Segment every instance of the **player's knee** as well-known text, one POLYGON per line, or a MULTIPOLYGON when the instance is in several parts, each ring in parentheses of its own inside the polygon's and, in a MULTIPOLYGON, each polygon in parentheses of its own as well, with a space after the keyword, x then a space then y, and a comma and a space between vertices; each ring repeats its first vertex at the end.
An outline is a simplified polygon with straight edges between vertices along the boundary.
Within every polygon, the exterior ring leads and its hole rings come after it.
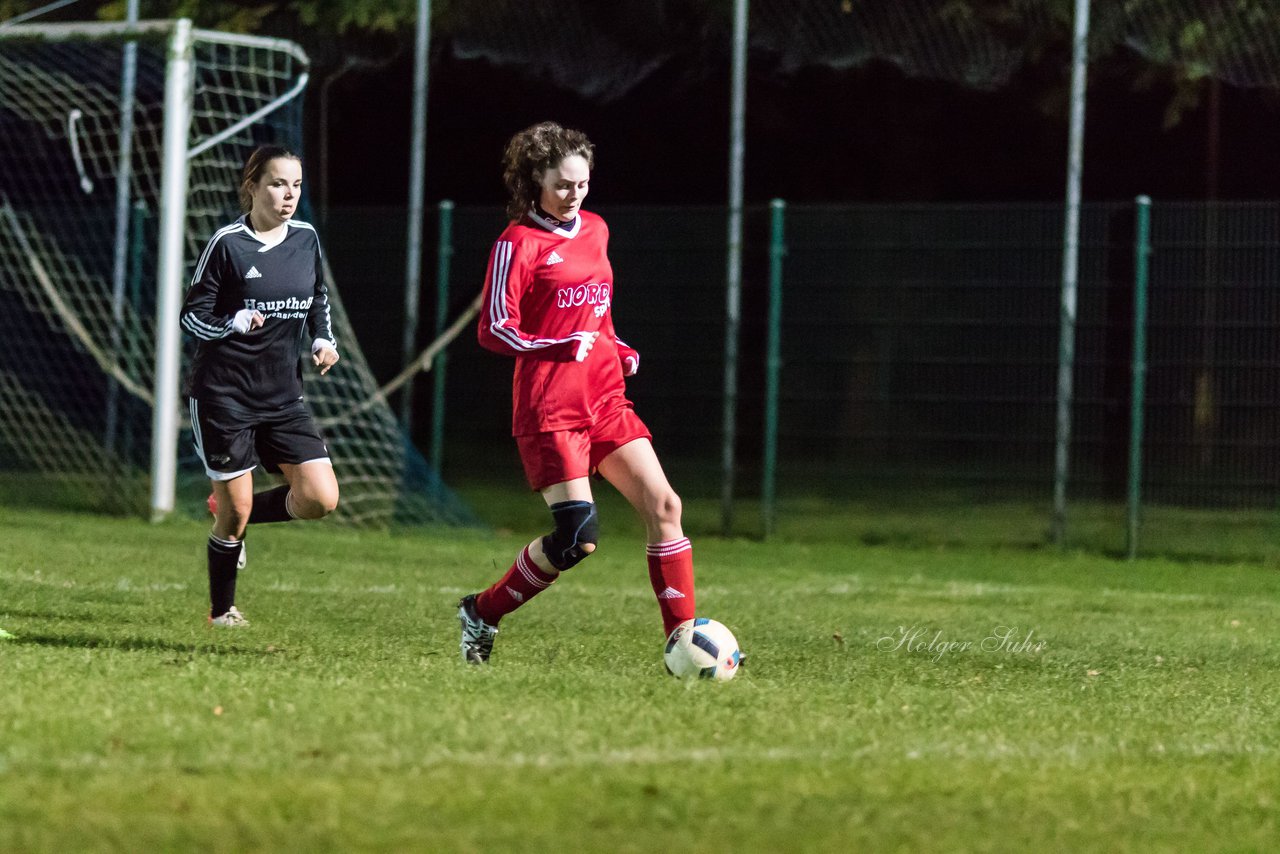
POLYGON ((338 503, 338 498, 336 494, 324 496, 313 501, 313 516, 310 518, 323 518, 336 510, 338 503))
POLYGON ((297 518, 310 520, 322 518, 333 512, 337 507, 339 499, 338 489, 335 487, 331 489, 313 489, 300 493, 296 491, 292 492, 291 511, 297 518))
POLYGON ((303 466, 300 470, 302 476, 291 479, 290 502, 289 510, 297 519, 319 519, 333 512, 339 504, 339 486, 330 466, 317 463, 303 466))
POLYGON ((682 516, 682 503, 678 494, 672 490, 668 490, 657 496, 653 504, 653 520, 659 524, 679 524, 682 516))
POLYGON ((330 489, 326 490, 324 495, 318 501, 322 512, 321 516, 326 516, 335 511, 339 503, 339 491, 335 483, 330 489))
POLYGON ((577 564, 595 550, 598 540, 598 515, 595 503, 587 501, 565 501, 550 505, 555 525, 553 531, 542 539, 543 554, 557 570, 564 571, 577 564))

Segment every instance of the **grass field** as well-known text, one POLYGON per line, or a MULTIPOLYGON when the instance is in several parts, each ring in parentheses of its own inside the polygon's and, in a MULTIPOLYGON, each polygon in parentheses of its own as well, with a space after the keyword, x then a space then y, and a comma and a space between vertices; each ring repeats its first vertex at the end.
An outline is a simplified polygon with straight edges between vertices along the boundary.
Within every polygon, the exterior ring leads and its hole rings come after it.
POLYGON ((793 525, 769 543, 709 535, 716 507, 689 502, 701 608, 736 630, 749 662, 732 683, 681 683, 663 674, 657 613, 644 569, 642 536, 614 497, 602 497, 602 551, 504 624, 489 668, 469 668, 458 662, 455 601, 490 581, 545 522, 534 497, 469 494, 494 524, 494 532, 362 534, 324 523, 254 528, 238 601, 253 627, 215 632, 204 626, 203 521, 184 519, 158 525, 0 503, 0 627, 15 636, 0 644, 0 851, 188 850, 333 851, 1028 851, 1269 851, 1280 844, 1280 574, 1268 564, 1112 560, 1094 553, 938 545, 849 536, 857 522, 831 507, 810 534, 793 525))

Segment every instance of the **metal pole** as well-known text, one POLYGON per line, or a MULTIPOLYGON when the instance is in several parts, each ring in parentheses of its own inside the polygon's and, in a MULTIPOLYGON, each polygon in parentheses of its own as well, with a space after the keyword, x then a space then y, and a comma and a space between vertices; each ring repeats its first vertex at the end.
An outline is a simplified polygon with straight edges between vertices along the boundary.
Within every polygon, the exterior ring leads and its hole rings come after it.
POLYGON ((785 202, 775 198, 770 205, 771 213, 770 269, 766 358, 765 419, 761 506, 764 537, 768 537, 773 533, 776 517, 776 484, 779 382, 781 365, 780 345, 783 286, 783 260, 786 252, 784 238, 785 202))
MULTIPOLYGON (((119 105, 120 125, 117 154, 115 228, 112 285, 112 317, 110 357, 118 360, 124 323, 124 297, 129 241, 131 162, 136 92, 137 44, 133 39, 124 44, 121 75, 121 92, 119 105)), ((118 426, 118 384, 114 377, 109 377, 104 435, 104 444, 109 457, 115 454, 118 426)), ((128 0, 126 18, 128 23, 136 24, 138 20, 138 0, 128 0)))
MULTIPOLYGON (((417 333, 419 318, 419 300, 423 222, 428 78, 431 0, 418 0, 415 54, 412 141, 410 151, 410 175, 405 290, 405 316, 402 347, 402 362, 407 365, 417 354, 417 333)), ((410 434, 412 418, 412 396, 413 380, 404 385, 401 400, 401 422, 406 434, 410 434)))
POLYGON ((1051 535, 1053 543, 1062 544, 1065 538, 1066 520, 1066 494, 1069 469, 1078 273, 1079 233, 1089 22, 1089 0, 1076 0, 1072 71, 1066 214, 1062 271, 1053 504, 1051 535))
MULTIPOLYGON (((143 200, 135 200, 131 208, 126 302, 133 310, 140 313, 142 304, 144 253, 146 246, 146 225, 148 210, 143 200)), ((145 348, 147 343, 135 335, 125 340, 124 345, 128 350, 130 362, 140 361, 145 358, 145 348)), ((126 419, 123 426, 124 458, 127 460, 132 458, 135 439, 134 419, 126 419)))
POLYGON ((1146 340, 1148 305, 1149 259, 1151 253, 1150 236, 1150 197, 1143 195, 1136 199, 1133 349, 1128 484, 1128 524, 1127 547, 1128 559, 1133 560, 1137 556, 1140 521, 1142 469, 1142 444, 1144 429, 1145 382, 1147 368, 1146 359, 1146 340))
MULTIPOLYGON (((452 234, 452 217, 454 205, 451 200, 442 200, 439 204, 439 221, 437 283, 437 300, 435 320, 435 336, 438 341, 444 332, 449 302, 450 272, 453 251, 452 234)), ((438 474, 442 466, 445 404, 445 385, 448 349, 441 349, 435 358, 433 369, 433 395, 430 461, 434 471, 438 474)))
POLYGON ((722 479, 722 532, 725 537, 732 535, 735 464, 738 342, 740 322, 743 178, 748 0, 735 0, 733 30, 729 180, 730 187, 727 245, 726 306, 724 355, 725 365, 723 408, 722 479))
POLYGON ((193 99, 193 33, 190 19, 181 19, 176 22, 169 44, 166 75, 157 280, 154 406, 152 424, 151 475, 151 521, 159 521, 173 511, 175 501, 178 423, 178 384, 180 345, 178 323, 183 280, 183 258, 188 176, 188 145, 193 99))

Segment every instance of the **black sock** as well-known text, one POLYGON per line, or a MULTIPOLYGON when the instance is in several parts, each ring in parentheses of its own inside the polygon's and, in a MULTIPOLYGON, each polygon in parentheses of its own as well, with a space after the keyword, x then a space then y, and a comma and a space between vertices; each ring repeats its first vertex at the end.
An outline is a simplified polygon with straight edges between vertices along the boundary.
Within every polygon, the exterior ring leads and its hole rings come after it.
POLYGON ((255 524, 291 521, 295 518, 289 512, 287 506, 287 497, 290 490, 290 486, 286 484, 255 494, 248 524, 255 524))
POLYGON ((211 608, 210 617, 218 617, 224 615, 234 603, 237 574, 237 564, 241 547, 241 541, 227 541, 210 535, 207 546, 208 566, 211 608))

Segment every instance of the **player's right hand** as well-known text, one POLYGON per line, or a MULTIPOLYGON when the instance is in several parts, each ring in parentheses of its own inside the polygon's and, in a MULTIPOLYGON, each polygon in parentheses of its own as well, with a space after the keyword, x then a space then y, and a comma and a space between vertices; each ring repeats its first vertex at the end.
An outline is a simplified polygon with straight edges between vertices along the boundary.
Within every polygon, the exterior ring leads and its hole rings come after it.
POLYGON ((263 325, 265 320, 264 316, 257 310, 245 308, 239 311, 235 314, 232 324, 233 331, 237 333, 244 334, 263 325))
POLYGON ((580 338, 576 349, 574 358, 576 362, 582 362, 586 359, 600 334, 599 331, 588 333, 576 333, 580 338))

